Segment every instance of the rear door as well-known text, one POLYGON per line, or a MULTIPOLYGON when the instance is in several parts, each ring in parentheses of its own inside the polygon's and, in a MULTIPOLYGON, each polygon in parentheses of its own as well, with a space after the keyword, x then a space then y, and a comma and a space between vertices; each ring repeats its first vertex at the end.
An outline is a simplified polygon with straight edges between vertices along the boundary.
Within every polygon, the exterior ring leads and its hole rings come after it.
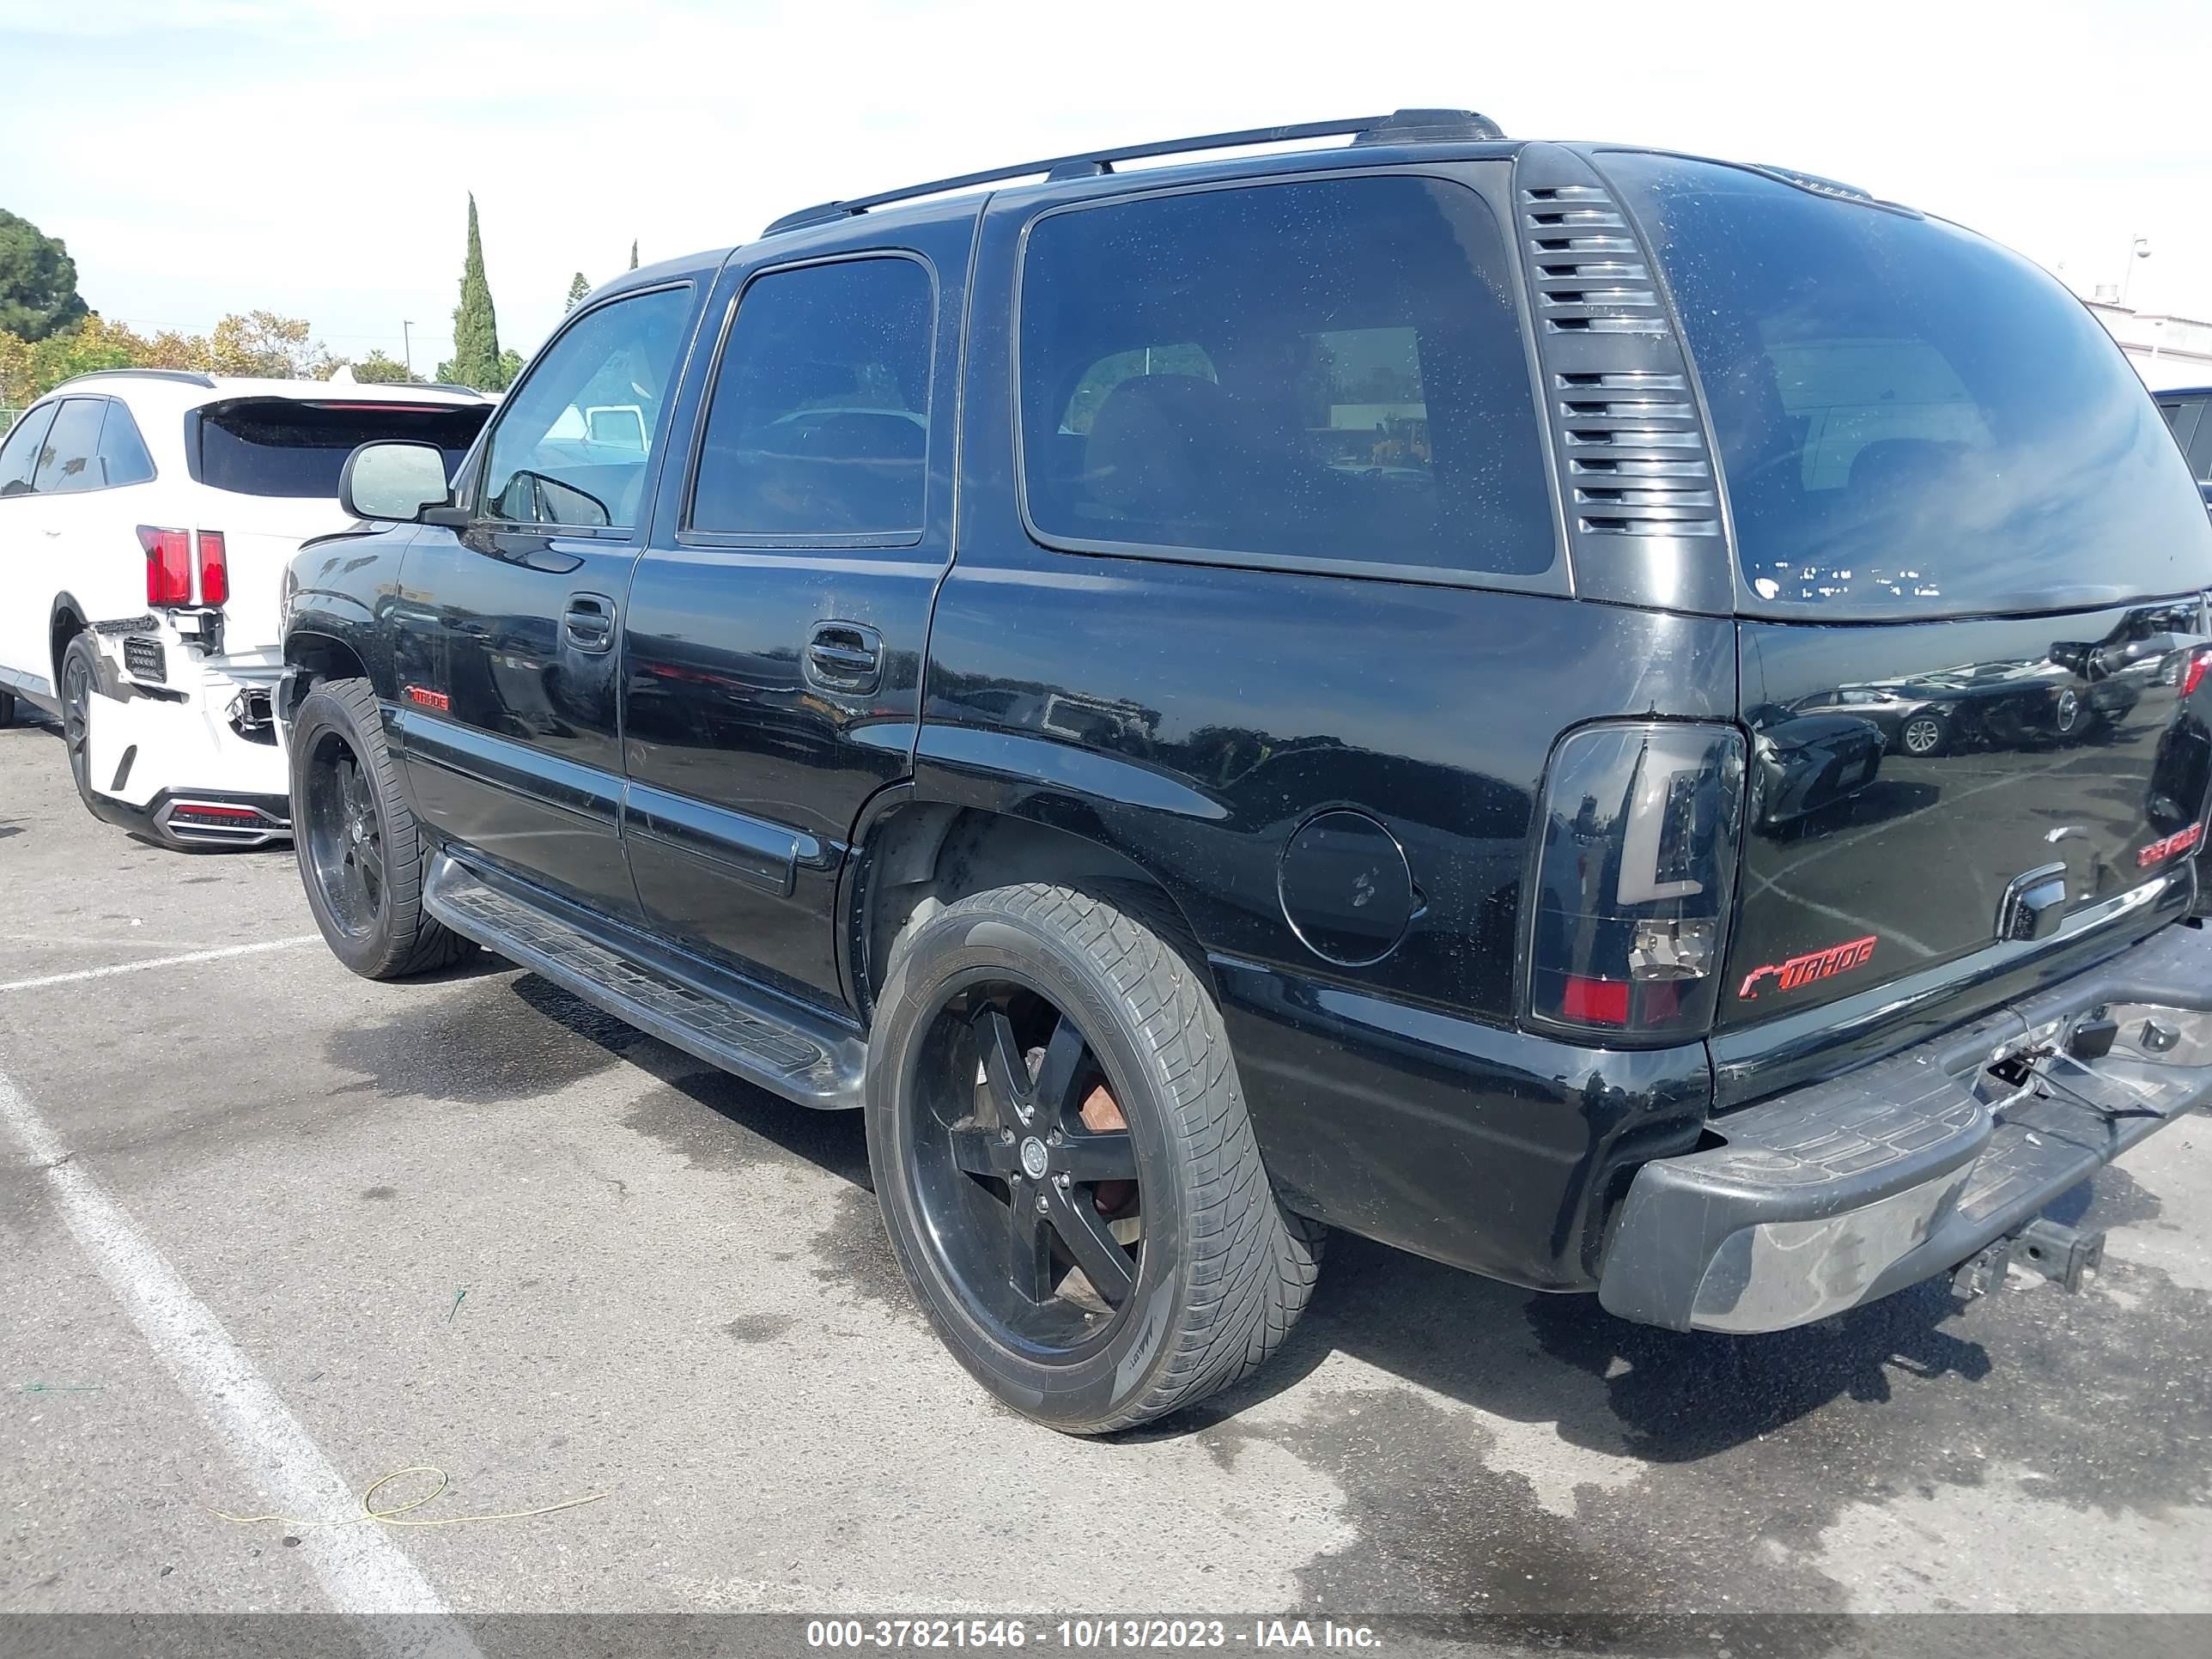
POLYGON ((955 382, 965 276, 978 210, 972 201, 911 216, 895 227, 797 245, 773 238, 731 262, 710 313, 721 340, 685 405, 702 409, 688 480, 662 489, 653 533, 631 588, 626 629, 627 844, 641 901, 653 926, 802 998, 832 1006, 842 1002, 831 902, 853 826, 871 794, 908 772, 932 596, 951 556, 955 382))
POLYGON ((401 603, 392 619, 397 658, 417 676, 398 686, 398 717, 416 809, 436 830, 485 858, 614 916, 634 916, 636 907, 620 842, 619 620, 668 423, 669 397, 698 308, 696 286, 683 282, 617 295, 569 318, 502 404, 463 491, 472 513, 465 529, 422 528, 403 556, 401 603), (629 435, 608 439, 586 428, 586 409, 618 404, 639 413, 629 435))
POLYGON ((1875 1003, 1949 999, 2070 934, 2114 939, 2171 915, 2206 805, 2208 695, 2199 694, 2212 531, 2157 408, 2108 337, 2071 295, 2024 260, 1956 228, 1865 202, 1836 199, 1753 171, 1649 156, 1604 158, 1653 238, 1718 436, 1740 562, 1740 704, 1753 736, 1751 812, 1720 1024, 1747 1025, 1893 985, 1875 1003))
POLYGON ((0 443, 0 580, 4 580, 16 602, 0 605, 0 686, 52 696, 52 665, 46 659, 47 607, 40 596, 50 600, 52 585, 46 577, 52 563, 46 507, 32 487, 59 403, 49 402, 33 408, 17 422, 0 443))
POLYGON ((65 593, 89 623, 137 614, 143 610, 143 556, 127 526, 121 542, 112 544, 102 509, 99 437, 109 400, 95 397, 71 397, 59 402, 32 476, 29 514, 35 533, 21 538, 28 549, 27 584, 18 598, 5 606, 5 655, 12 666, 48 683, 55 678, 49 651, 49 633, 55 600, 65 593), (121 609, 114 608, 114 571, 123 571, 139 580, 135 597, 126 590, 121 609))

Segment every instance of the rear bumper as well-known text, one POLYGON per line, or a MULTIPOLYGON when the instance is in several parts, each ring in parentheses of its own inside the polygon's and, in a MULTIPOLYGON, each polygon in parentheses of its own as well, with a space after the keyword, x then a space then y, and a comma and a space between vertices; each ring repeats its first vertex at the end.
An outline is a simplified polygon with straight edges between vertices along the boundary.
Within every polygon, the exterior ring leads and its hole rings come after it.
POLYGON ((167 649, 152 679, 125 672, 119 643, 102 638, 102 682, 94 692, 88 772, 98 816, 169 846, 256 847, 284 839, 290 831, 287 759, 269 715, 276 671, 252 656, 210 659, 182 647, 167 649))
POLYGON ((144 804, 135 804, 96 793, 93 810, 99 818, 167 845, 181 848, 256 848, 290 839, 289 796, 225 791, 162 789, 144 804))
POLYGON ((1857 1071, 1719 1116, 1710 1127, 1724 1144, 1645 1164, 1637 1174, 1609 1234, 1599 1287, 1601 1304, 1620 1317, 1678 1329, 1758 1333, 1797 1326, 1880 1297, 1951 1268, 2022 1226, 2057 1197, 2131 1146, 2212 1097, 2212 931, 2176 924, 2098 967, 1957 1030, 1857 1071), (2117 1020, 2120 1035, 2106 1058, 2077 1061, 2065 1052, 2075 1021, 2100 1009, 2117 1020), (1986 1071, 1996 1058, 2021 1050, 2057 1050, 2018 1088, 1986 1071))

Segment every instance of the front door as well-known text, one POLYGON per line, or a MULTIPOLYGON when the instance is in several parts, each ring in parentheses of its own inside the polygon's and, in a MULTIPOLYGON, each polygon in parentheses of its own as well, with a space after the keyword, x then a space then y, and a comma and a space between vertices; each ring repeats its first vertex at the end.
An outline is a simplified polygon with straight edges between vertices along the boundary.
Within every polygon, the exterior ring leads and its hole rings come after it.
POLYGON ((778 259, 773 245, 728 267, 714 305, 725 342, 685 400, 705 410, 692 477, 665 480, 649 544, 635 573, 626 623, 627 841, 640 898, 654 925, 793 995, 832 1006, 841 1002, 833 898, 852 828, 871 794, 909 773, 930 602, 951 554, 951 476, 959 317, 976 209, 969 204, 834 254, 778 259))
POLYGON ((615 298, 572 317, 502 405, 462 495, 473 511, 465 529, 424 528, 404 555, 397 611, 399 725, 417 812, 440 833, 483 857, 617 916, 634 916, 636 907, 620 842, 619 623, 666 425, 667 392, 698 308, 697 289, 681 283, 615 298))

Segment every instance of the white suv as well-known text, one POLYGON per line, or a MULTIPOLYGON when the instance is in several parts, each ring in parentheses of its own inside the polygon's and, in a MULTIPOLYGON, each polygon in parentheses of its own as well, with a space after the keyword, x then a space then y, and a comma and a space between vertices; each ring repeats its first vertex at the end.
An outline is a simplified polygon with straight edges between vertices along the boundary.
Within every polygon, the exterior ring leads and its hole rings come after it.
POLYGON ((491 400, 459 388, 214 378, 185 371, 122 370, 78 376, 30 407, 0 443, 0 560, 10 592, 0 611, 0 724, 20 696, 61 719, 76 787, 94 814, 173 846, 260 845, 289 834, 289 780, 268 699, 282 669, 278 619, 283 571, 303 542, 352 523, 337 502, 339 471, 357 444, 395 438, 435 443, 457 465, 491 410, 491 400))

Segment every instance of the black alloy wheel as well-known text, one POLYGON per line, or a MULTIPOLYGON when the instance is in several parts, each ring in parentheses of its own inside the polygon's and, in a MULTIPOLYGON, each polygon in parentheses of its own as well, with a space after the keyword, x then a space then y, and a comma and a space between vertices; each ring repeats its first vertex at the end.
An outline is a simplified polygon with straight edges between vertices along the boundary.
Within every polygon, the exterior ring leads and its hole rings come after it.
POLYGON ((1135 1147, 1098 1060, 1074 1020, 1030 986, 988 976, 947 995, 926 1039, 921 1072, 907 1097, 917 1207, 946 1274, 1002 1342, 1050 1363, 1097 1348, 1127 1311, 1135 1285, 1142 1246, 1142 1186, 1135 1147))
POLYGON ((325 729, 303 763, 305 860, 334 921, 344 933, 357 939, 376 929, 387 894, 383 828, 360 757, 341 732, 325 729))

